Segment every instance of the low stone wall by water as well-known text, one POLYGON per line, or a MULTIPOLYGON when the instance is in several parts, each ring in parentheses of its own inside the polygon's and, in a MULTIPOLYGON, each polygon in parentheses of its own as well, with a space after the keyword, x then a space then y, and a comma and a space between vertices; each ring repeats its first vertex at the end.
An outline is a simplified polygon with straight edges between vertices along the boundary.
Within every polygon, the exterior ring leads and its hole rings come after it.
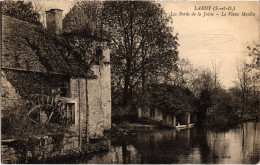
POLYGON ((2 140, 1 151, 1 162, 6 164, 7 163, 31 163, 44 162, 45 160, 52 159, 65 156, 78 155, 81 153, 82 148, 84 152, 88 153, 103 150, 108 150, 110 146, 110 140, 103 140, 97 143, 91 144, 86 144, 81 148, 79 145, 79 139, 75 134, 71 133, 66 133, 61 135, 53 135, 33 137, 20 140, 13 139, 11 140, 2 140))

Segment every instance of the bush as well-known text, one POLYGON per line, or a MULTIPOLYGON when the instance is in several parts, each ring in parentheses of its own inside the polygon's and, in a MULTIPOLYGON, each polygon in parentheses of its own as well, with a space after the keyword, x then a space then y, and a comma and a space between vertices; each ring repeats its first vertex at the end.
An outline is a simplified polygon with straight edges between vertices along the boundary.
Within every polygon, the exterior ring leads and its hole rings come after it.
POLYGON ((9 135, 16 135, 20 136, 21 135, 25 133, 23 132, 28 132, 32 130, 33 126, 28 118, 27 114, 28 112, 28 107, 27 107, 24 105, 20 105, 13 108, 11 108, 7 110, 6 111, 4 114, 2 113, 1 130, 2 134, 9 135))
MULTIPOLYGON (((29 137, 32 135, 39 135, 48 134, 54 132, 58 132, 67 131, 68 126, 70 125, 64 125, 61 118, 55 118, 55 112, 52 118, 52 120, 56 120, 54 122, 43 125, 37 124, 33 122, 29 118, 28 113, 31 106, 31 104, 26 104, 26 103, 23 105, 17 105, 13 108, 7 109, 3 114, 2 112, 1 125, 1 133, 5 136, 11 138, 18 138, 29 137)), ((44 112, 48 111, 47 110, 46 108, 44 112)))
POLYGON ((231 108, 221 105, 214 105, 207 109, 206 116, 204 123, 204 125, 208 128, 218 130, 228 129, 228 128, 236 126, 240 121, 239 117, 233 112, 231 108))

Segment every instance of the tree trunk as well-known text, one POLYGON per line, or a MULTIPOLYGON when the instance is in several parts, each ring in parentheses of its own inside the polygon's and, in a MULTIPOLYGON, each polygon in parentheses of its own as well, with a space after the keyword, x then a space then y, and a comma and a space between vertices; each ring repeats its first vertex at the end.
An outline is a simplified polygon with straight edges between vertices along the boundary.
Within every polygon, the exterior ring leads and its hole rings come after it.
POLYGON ((142 46, 142 70, 141 74, 142 80, 142 106, 144 103, 145 89, 145 80, 146 82, 145 73, 145 61, 144 57, 145 59, 144 55, 145 57, 144 52, 144 46, 142 46))
POLYGON ((241 116, 241 120, 243 120, 244 113, 245 109, 245 94, 243 90, 242 93, 242 109, 241 116))
POLYGON ((130 75, 131 63, 131 59, 129 58, 127 58, 127 67, 125 76, 124 80, 125 78, 124 86, 123 101, 123 105, 126 106, 127 106, 128 102, 129 84, 130 86, 130 75))
POLYGON ((260 118, 260 101, 259 92, 258 94, 258 100, 259 98, 258 102, 258 106, 257 115, 256 114, 257 118, 257 122, 260 118))

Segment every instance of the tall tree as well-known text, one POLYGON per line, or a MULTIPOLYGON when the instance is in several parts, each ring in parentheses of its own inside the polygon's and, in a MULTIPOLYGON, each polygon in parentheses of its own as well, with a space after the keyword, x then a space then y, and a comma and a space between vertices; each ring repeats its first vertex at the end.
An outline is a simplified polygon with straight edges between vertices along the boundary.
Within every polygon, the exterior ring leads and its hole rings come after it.
POLYGON ((83 2, 76 2, 75 4, 65 16, 63 20, 63 34, 67 39, 68 43, 72 46, 74 51, 78 54, 78 56, 86 61, 87 66, 91 66, 95 60, 97 53, 97 48, 101 46, 102 44, 102 39, 101 39, 98 31, 100 28, 99 24, 100 22, 103 2, 89 2, 85 1, 83 2))
POLYGON ((85 37, 96 36, 100 34, 100 29, 101 17, 103 6, 103 2, 97 2, 93 1, 91 2, 86 1, 82 2, 76 2, 75 4, 65 16, 63 20, 63 28, 65 33, 71 33, 83 35, 83 37, 85 37))
POLYGON ((222 63, 219 61, 217 61, 217 58, 215 58, 211 60, 212 70, 213 77, 214 81, 214 88, 217 89, 215 88, 219 87, 219 81, 218 83, 219 79, 219 76, 222 63))
POLYGON ((40 21, 40 17, 39 13, 36 12, 33 7, 32 2, 16 1, 4 1, 6 2, 2 2, 2 14, 5 15, 19 19, 25 21, 38 25, 41 25, 40 21))
POLYGON ((32 1, 32 4, 34 12, 39 14, 39 20, 44 27, 46 27, 46 11, 47 11, 49 7, 43 4, 38 1, 34 1, 33 3, 32 1))
POLYGON ((239 81, 239 85, 241 90, 241 118, 242 120, 245 112, 245 111, 247 108, 249 89, 249 76, 248 67, 245 60, 242 60, 237 62, 237 73, 239 81))
POLYGON ((212 75, 213 75, 211 71, 207 68, 205 69, 199 70, 199 74, 197 78, 195 79, 193 85, 194 83, 193 87, 194 93, 197 97, 204 91, 210 92, 211 93, 214 88, 214 79, 212 75))
POLYGON ((249 77, 249 87, 250 91, 249 95, 250 99, 250 103, 251 109, 255 110, 256 116, 258 119, 260 115, 260 44, 258 44, 253 47, 248 46, 248 55, 251 61, 250 60, 247 64, 249 77))
POLYGON ((123 73, 123 103, 127 104, 128 100, 131 99, 134 90, 141 86, 143 93, 147 85, 158 80, 158 77, 163 77, 167 75, 175 65, 173 65, 177 59, 177 45, 178 47, 177 36, 172 36, 173 29, 167 26, 170 20, 159 5, 153 2, 119 2, 104 2, 103 18, 104 22, 103 26, 106 31, 106 35, 110 36, 112 43, 112 60, 120 62, 120 67, 114 67, 119 70, 115 70, 115 74, 123 73))
POLYGON ((180 86, 188 88, 191 91, 195 94, 197 93, 196 88, 196 80, 199 78, 200 74, 200 69, 193 66, 188 59, 179 59, 177 62, 177 68, 173 68, 175 69, 171 72, 169 80, 167 83, 169 83, 175 86, 180 86))
MULTIPOLYGON (((171 17, 167 17, 160 5, 154 2, 145 2, 129 1, 125 2, 117 1, 110 2, 107 1, 103 2, 81 2, 75 5, 66 16, 67 23, 64 23, 65 27, 69 24, 74 25, 66 27, 75 27, 70 31, 78 32, 82 32, 83 36, 89 29, 91 35, 100 38, 105 38, 110 40, 109 46, 111 49, 112 73, 112 89, 117 90, 123 95, 122 99, 123 104, 126 106, 133 95, 139 92, 144 93, 151 83, 158 81, 162 77, 166 77, 173 68, 178 56, 177 45, 178 47, 177 36, 173 35, 173 28, 167 26, 171 17), (72 24, 68 22, 74 22, 72 24)), ((84 40, 74 40, 79 42, 84 40)), ((85 48, 84 44, 80 44, 85 48)))

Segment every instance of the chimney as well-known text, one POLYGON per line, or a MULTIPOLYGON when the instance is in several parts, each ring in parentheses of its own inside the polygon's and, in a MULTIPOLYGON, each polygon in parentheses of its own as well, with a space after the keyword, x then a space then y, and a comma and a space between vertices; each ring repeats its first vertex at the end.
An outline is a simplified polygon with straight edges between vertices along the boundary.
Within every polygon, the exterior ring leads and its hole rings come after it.
POLYGON ((62 14, 63 10, 57 9, 52 9, 48 11, 46 11, 46 21, 47 29, 52 33, 57 34, 61 34, 62 32, 62 14))

